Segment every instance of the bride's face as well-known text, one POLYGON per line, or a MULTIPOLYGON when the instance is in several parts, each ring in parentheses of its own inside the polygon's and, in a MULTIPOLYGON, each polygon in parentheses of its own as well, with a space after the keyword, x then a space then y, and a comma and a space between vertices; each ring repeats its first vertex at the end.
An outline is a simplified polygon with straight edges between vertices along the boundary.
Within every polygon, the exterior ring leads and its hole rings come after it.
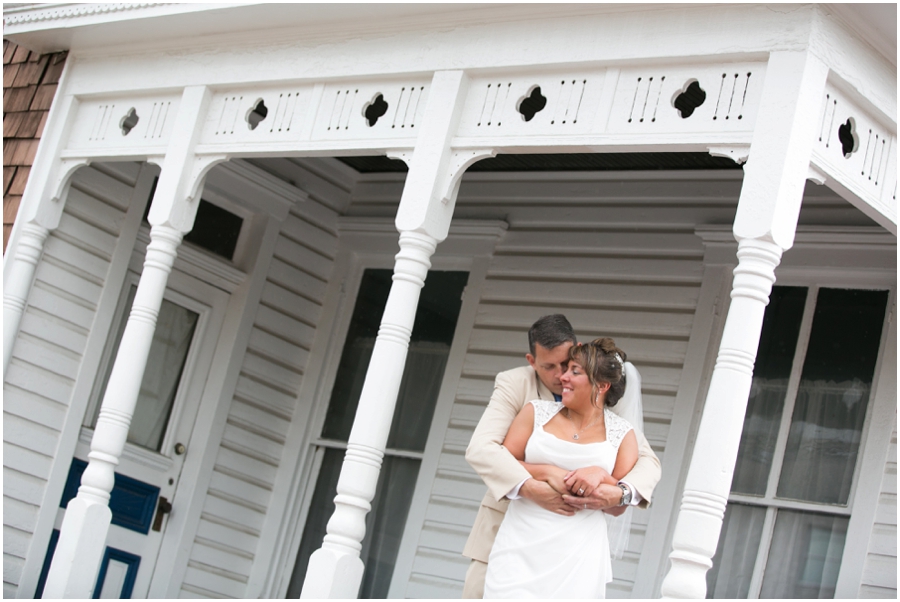
POLYGON ((590 405, 592 390, 592 386, 582 365, 574 361, 570 361, 567 370, 560 378, 562 385, 562 402, 566 407, 577 406, 590 405))

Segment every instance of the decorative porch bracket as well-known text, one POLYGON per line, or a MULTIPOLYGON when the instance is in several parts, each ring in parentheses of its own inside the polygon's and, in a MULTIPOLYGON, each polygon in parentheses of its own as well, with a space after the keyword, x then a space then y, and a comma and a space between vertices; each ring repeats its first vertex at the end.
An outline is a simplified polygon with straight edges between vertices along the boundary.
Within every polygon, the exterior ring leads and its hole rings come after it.
POLYGON ((184 134, 171 138, 149 214, 151 237, 136 294, 102 402, 86 466, 77 495, 67 506, 58 541, 43 594, 43 598, 91 598, 105 549, 106 538, 111 519, 109 500, 114 483, 114 473, 126 442, 168 278, 183 236, 192 228, 198 204, 195 197, 210 160, 198 161, 193 154, 206 114, 211 94, 205 86, 185 87, 174 130, 184 134))
POLYGON ((774 52, 769 59, 761 103, 734 224, 734 234, 739 244, 730 305, 716 363, 704 407, 674 533, 671 567, 662 584, 661 593, 664 598, 706 598, 706 575, 716 551, 734 471, 764 314, 775 278, 774 271, 784 251, 792 247, 812 151, 817 112, 808 109, 820 105, 828 70, 817 58, 805 52, 774 52))
POLYGON ((23 197, 18 222, 22 223, 14 233, 4 271, 3 316, 3 340, 4 344, 3 371, 7 370, 37 266, 43 251, 43 246, 50 232, 58 226, 63 212, 64 202, 72 174, 80 167, 88 164, 90 160, 61 160, 58 154, 71 128, 78 106, 78 101, 72 96, 66 96, 51 108, 45 139, 39 148, 23 197))
MULTIPOLYGON (((364 570, 360 553, 366 530, 365 519, 373 499, 404 368, 419 297, 437 244, 447 236, 455 204, 458 179, 471 161, 460 159, 449 145, 457 126, 468 86, 468 78, 461 70, 434 73, 422 123, 395 222, 400 235, 392 284, 366 376, 338 482, 334 513, 328 523, 322 547, 311 555, 300 598, 357 598, 364 570)), ((408 160, 405 153, 393 154, 408 160)))

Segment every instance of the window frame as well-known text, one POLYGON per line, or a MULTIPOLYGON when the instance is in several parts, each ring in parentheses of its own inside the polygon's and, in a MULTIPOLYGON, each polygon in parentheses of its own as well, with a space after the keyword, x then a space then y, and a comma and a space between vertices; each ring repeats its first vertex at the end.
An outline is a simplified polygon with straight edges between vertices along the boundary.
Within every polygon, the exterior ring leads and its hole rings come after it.
MULTIPOLYGON (((896 277, 897 237, 880 227, 807 226, 797 227, 793 248, 785 252, 776 273, 776 286, 796 286, 889 291, 885 318, 866 416, 863 426, 859 451, 846 513, 849 521, 834 598, 858 598, 878 506, 892 434, 896 426, 896 348, 896 323, 897 281, 896 277)), ((730 226, 701 226, 695 230, 705 245, 703 286, 713 287, 719 299, 729 293, 731 289, 731 270, 737 265, 737 246, 730 226)), ((701 382, 693 419, 687 427, 687 441, 692 441, 697 429, 721 338, 727 311, 714 311, 714 321, 704 348, 708 349, 701 374, 696 377, 701 382)), ((687 470, 693 451, 689 445, 679 470, 681 474, 675 500, 680 499, 687 470)), ((673 502, 664 547, 670 549, 678 507, 673 502)), ((814 509, 804 503, 778 500, 787 509, 823 511, 822 505, 814 509)), ((658 594, 668 560, 662 554, 654 591, 658 594)), ((750 499, 729 494, 729 501, 744 503, 750 499)), ((827 506, 826 513, 840 514, 837 506, 827 506)), ((771 526, 765 532, 772 533, 774 519, 771 526)))

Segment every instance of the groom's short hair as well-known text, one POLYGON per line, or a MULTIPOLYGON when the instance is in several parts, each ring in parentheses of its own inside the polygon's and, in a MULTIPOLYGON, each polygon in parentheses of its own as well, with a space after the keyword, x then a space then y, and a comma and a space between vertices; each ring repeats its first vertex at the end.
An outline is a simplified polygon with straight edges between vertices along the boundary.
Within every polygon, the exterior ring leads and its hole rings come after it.
POLYGON ((564 315, 560 314, 553 314, 539 318, 531 327, 528 332, 528 339, 530 352, 534 357, 536 350, 536 344, 539 344, 546 349, 552 349, 567 342, 578 343, 573 329, 571 325, 564 315))

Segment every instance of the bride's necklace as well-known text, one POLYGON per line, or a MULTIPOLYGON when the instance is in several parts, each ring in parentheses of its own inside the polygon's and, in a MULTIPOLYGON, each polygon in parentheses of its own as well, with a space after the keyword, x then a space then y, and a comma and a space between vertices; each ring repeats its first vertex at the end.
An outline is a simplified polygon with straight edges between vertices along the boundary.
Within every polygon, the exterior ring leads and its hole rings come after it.
MULTIPOLYGON (((572 438, 575 440, 579 440, 579 435, 584 433, 584 431, 595 425, 600 421, 603 416, 601 412, 600 416, 588 425, 575 433, 572 438)), ((575 428, 575 425, 570 416, 568 407, 566 408, 565 416, 572 424, 575 428)))

